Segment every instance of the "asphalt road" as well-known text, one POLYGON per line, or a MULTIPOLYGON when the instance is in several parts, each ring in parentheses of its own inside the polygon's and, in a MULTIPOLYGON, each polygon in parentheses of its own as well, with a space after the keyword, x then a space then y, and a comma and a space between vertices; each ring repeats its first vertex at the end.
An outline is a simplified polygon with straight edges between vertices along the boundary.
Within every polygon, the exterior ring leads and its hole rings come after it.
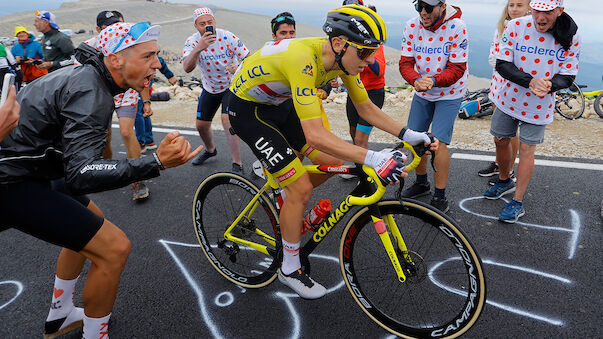
MULTIPOLYGON (((201 180, 215 171, 230 170, 230 160, 223 132, 216 132, 219 155, 200 168, 188 164, 162 172, 161 176, 149 181, 150 199, 143 203, 132 203, 130 187, 90 195, 110 220, 124 230, 134 246, 122 278, 110 325, 111 338, 198 338, 215 337, 238 338, 324 338, 329 337, 384 338, 390 335, 376 325, 355 305, 340 276, 337 258, 337 236, 330 236, 312 258, 313 277, 329 288, 329 294, 320 300, 304 302, 277 281, 261 290, 243 289, 228 282, 212 269, 199 248, 193 230, 191 215, 192 197, 201 180)), ((475 326, 466 334, 466 338, 594 338, 603 336, 601 321, 603 317, 601 262, 602 223, 600 213, 603 185, 602 161, 591 162, 598 170, 566 168, 558 166, 537 166, 525 200, 526 214, 517 224, 509 225, 494 220, 505 202, 480 199, 488 180, 475 174, 487 162, 457 159, 468 151, 454 150, 447 194, 452 203, 450 215, 459 221, 478 250, 484 263, 488 289, 488 304, 475 326)), ((0 233, 0 338, 31 338, 40 336, 49 306, 58 248, 11 229, 0 233)), ((333 200, 341 199, 354 184, 336 177, 317 189, 312 202, 328 194, 333 200)), ((251 152, 243 146, 244 160, 247 174, 253 161, 251 152)), ((117 156, 124 158, 122 141, 114 137, 113 146, 117 156)), ((76 304, 80 304, 82 280, 75 292, 76 304)), ((187 136, 193 145, 201 144, 197 136, 187 136)), ((82 331, 77 331, 64 338, 79 338, 82 331)), ((547 160, 588 162, 584 159, 564 159, 547 160)), ((373 150, 386 145, 371 144, 373 150)), ((154 132, 157 140, 165 134, 154 132)))

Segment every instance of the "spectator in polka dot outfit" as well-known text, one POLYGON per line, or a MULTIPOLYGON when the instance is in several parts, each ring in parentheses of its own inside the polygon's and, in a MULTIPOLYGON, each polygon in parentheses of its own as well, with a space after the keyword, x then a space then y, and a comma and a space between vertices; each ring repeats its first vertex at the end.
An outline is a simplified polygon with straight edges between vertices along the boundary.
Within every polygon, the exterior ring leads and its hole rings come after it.
POLYGON ((217 154, 211 127, 212 120, 219 106, 221 105, 221 119, 226 135, 232 157, 232 171, 238 173, 243 173, 240 149, 240 139, 235 135, 229 134, 230 122, 227 112, 230 93, 228 90, 239 63, 249 55, 249 51, 243 43, 237 36, 230 32, 216 27, 216 20, 211 9, 204 7, 195 10, 193 16, 194 27, 198 30, 186 40, 183 50, 183 67, 185 72, 190 73, 197 65, 201 73, 203 91, 198 101, 196 127, 205 146, 204 151, 191 164, 200 165, 217 154), (206 30, 207 26, 212 26, 213 32, 206 30))
POLYGON ((577 26, 571 17, 564 12, 563 1, 559 0, 530 1, 532 15, 509 21, 503 33, 496 63, 496 70, 500 75, 499 81, 495 84, 491 97, 497 108, 492 117, 490 133, 495 137, 497 163, 500 165, 499 177, 495 185, 483 193, 487 199, 497 199, 508 193, 515 192, 514 199, 504 207, 499 216, 499 220, 512 224, 525 214, 523 199, 534 170, 534 153, 537 144, 543 143, 546 125, 553 121, 555 98, 555 91, 569 87, 577 75, 581 41, 577 26), (511 152, 510 139, 516 135, 518 127, 520 143, 516 185, 509 177, 511 162, 511 152))
MULTIPOLYGON (((447 146, 451 141, 454 123, 465 91, 468 74, 467 68, 468 52, 467 29, 461 17, 461 9, 454 6, 447 6, 444 0, 423 0, 416 2, 415 7, 420 14, 407 22, 403 32, 402 47, 402 54, 399 64, 400 73, 407 82, 415 87, 416 92, 412 101, 407 127, 416 131, 427 132, 431 124, 431 132, 440 141, 440 147, 435 156, 435 166, 437 170, 434 174, 435 187, 431 205, 445 212, 450 208, 445 193, 449 171, 450 157, 447 146)), ((417 180, 412 186, 403 192, 403 196, 413 198, 429 194, 431 189, 427 176, 427 155, 416 170, 417 180)))
MULTIPOLYGON (((489 63, 492 67, 495 67, 497 55, 500 49, 500 40, 508 21, 514 19, 530 14, 529 0, 508 0, 506 5, 503 10, 501 17, 498 23, 497 28, 494 32, 494 37, 491 45, 488 59, 489 63)), ((488 167, 478 171, 478 175, 485 177, 498 175, 499 168, 496 162, 491 162, 488 167)), ((515 136, 511 141, 512 150, 511 167, 513 170, 514 161, 517 156, 519 148, 519 137, 515 136)), ((497 84, 500 76, 494 69, 492 77, 492 80, 490 84, 490 92, 494 92, 494 88, 497 84)), ((511 170, 511 177, 514 178, 514 172, 511 170)), ((497 179, 493 179, 489 182, 493 183, 497 179)))

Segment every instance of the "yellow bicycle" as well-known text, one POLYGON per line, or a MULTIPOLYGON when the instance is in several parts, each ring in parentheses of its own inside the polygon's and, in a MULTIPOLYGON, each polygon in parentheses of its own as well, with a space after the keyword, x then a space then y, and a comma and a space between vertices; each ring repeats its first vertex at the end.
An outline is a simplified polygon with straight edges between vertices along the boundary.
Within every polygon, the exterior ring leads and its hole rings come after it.
MULTIPOLYGON (((476 322, 482 311, 486 300, 486 284, 481 260, 474 247, 455 220, 426 204, 410 199, 382 200, 386 187, 372 168, 365 166, 346 166, 313 165, 304 167, 310 173, 337 174, 344 173, 356 175, 360 182, 326 219, 301 248, 300 257, 307 273, 310 269, 309 255, 350 211, 355 211, 343 229, 339 243, 339 259, 341 274, 350 293, 360 308, 377 324, 393 334, 407 338, 440 337, 457 337, 464 333, 476 322)), ((282 246, 278 212, 282 202, 278 183, 268 174, 266 184, 260 188, 247 179, 237 174, 224 172, 210 175, 199 186, 194 196, 192 213, 195 233, 205 255, 213 267, 230 282, 249 288, 261 288, 275 280, 282 258, 282 246)), ((412 171, 421 159, 410 144, 403 143, 397 147, 408 149, 413 160, 407 167, 412 171)), ((420 148, 418 154, 424 154, 424 147, 420 148)))

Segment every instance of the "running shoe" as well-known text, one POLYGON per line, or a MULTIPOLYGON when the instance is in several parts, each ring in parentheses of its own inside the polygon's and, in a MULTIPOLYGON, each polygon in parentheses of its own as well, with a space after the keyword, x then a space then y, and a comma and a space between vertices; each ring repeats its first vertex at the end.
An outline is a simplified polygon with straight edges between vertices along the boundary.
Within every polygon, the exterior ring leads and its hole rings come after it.
POLYGON ((519 218, 525 215, 525 210, 522 203, 513 200, 507 204, 499 214, 499 220, 508 223, 513 223, 517 222, 519 218))
POLYGON ((443 213, 447 213, 450 209, 448 200, 445 198, 436 197, 434 196, 431 201, 430 205, 438 209, 443 213))
POLYGON ((232 166, 232 172, 240 175, 244 175, 244 173, 242 165, 236 164, 238 163, 233 163, 232 166))
POLYGON ((497 177, 496 183, 487 190, 483 194, 486 199, 494 200, 498 199, 507 194, 514 192, 516 188, 516 186, 512 179, 506 183, 502 183, 497 177))
POLYGON ((216 149, 212 152, 208 152, 207 150, 203 150, 203 152, 199 155, 192 161, 192 165, 195 166, 201 165, 208 159, 217 155, 217 149, 216 149))
POLYGON ((73 330, 83 326, 83 322, 84 312, 83 308, 75 307, 68 315, 67 317, 54 320, 50 321, 46 321, 43 335, 45 339, 51 339, 62 335, 73 330))
POLYGON ((152 150, 157 149, 158 146, 153 142, 149 143, 148 142, 145 146, 145 150, 152 150))
MULTIPOLYGON (((510 175, 509 176, 512 181, 516 183, 517 179, 514 171, 511 171, 510 175)), ((497 177, 489 179, 489 185, 492 186, 497 182, 498 178, 499 177, 497 177)))
POLYGON ((278 272, 278 279, 285 285, 289 287, 298 294, 301 298, 308 299, 317 299, 323 297, 326 293, 326 288, 313 280, 306 274, 300 269, 295 271, 288 275, 285 275, 279 267, 278 272))
POLYGON ((478 175, 484 177, 488 177, 496 175, 499 173, 499 169, 498 166, 496 162, 491 162, 488 167, 478 171, 478 175))
POLYGON ((430 193, 430 185, 429 183, 425 184, 421 184, 417 182, 415 182, 412 186, 402 192, 402 197, 407 198, 417 198, 422 196, 427 195, 430 193))
POLYGON ((149 190, 147 186, 142 182, 137 182, 139 183, 134 183, 132 184, 133 190, 133 196, 132 200, 137 201, 141 200, 139 201, 146 200, 149 196, 149 190))

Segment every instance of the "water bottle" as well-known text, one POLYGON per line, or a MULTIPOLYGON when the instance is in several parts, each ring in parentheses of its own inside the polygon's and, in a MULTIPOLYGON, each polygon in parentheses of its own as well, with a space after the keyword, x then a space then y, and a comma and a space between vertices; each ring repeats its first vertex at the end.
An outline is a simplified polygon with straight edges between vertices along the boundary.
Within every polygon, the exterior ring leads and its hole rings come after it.
POLYGON ((323 199, 318 202, 306 216, 303 221, 302 234, 304 234, 308 231, 315 231, 320 227, 318 227, 324 220, 331 210, 331 204, 330 200, 323 199))

